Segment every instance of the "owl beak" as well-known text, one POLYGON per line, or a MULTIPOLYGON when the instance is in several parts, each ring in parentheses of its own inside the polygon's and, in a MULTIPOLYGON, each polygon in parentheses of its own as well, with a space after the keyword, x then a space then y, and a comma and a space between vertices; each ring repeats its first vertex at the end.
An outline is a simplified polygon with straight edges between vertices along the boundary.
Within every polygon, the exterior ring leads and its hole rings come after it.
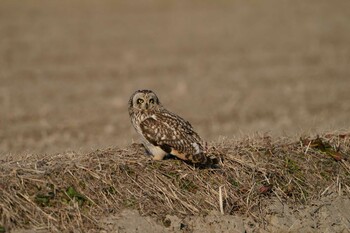
POLYGON ((149 105, 147 102, 145 105, 145 109, 148 109, 149 105))

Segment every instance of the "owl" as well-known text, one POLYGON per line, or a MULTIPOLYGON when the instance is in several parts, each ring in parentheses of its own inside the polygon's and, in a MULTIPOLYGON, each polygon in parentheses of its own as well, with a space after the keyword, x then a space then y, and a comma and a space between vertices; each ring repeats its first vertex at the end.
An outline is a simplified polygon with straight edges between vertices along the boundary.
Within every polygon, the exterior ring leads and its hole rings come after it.
POLYGON ((153 160, 162 160, 166 155, 171 154, 183 160, 188 161, 194 164, 205 165, 212 165, 218 163, 218 159, 212 155, 207 155, 204 149, 204 143, 199 136, 194 130, 190 123, 179 116, 165 109, 154 92, 150 90, 138 90, 131 95, 128 105, 128 110, 132 124, 137 132, 141 137, 142 142, 148 152, 153 155, 153 160))

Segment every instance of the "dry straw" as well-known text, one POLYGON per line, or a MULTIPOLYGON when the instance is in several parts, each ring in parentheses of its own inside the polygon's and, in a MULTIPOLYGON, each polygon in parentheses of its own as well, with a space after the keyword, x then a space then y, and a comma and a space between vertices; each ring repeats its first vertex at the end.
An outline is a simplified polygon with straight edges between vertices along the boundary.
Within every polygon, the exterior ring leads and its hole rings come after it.
POLYGON ((204 215, 214 210, 219 211, 223 214, 236 214, 249 216, 260 222, 264 221, 264 208, 272 196, 277 197, 282 201, 296 205, 304 204, 333 192, 342 195, 350 195, 349 135, 325 135, 311 139, 306 137, 295 142, 280 138, 273 141, 270 136, 257 136, 236 140, 225 140, 215 145, 210 151, 223 154, 223 161, 218 168, 197 168, 182 161, 173 159, 161 161, 153 161, 146 157, 143 148, 136 144, 124 149, 112 148, 85 154, 70 153, 51 155, 29 155, 16 159, 9 157, 0 161, 0 213, 1 227, 7 230, 21 227, 44 228, 53 231, 88 231, 101 229, 100 219, 111 214, 118 214, 122 209, 129 208, 138 210, 141 215, 149 215, 161 220, 168 214, 182 217, 189 215, 204 215))

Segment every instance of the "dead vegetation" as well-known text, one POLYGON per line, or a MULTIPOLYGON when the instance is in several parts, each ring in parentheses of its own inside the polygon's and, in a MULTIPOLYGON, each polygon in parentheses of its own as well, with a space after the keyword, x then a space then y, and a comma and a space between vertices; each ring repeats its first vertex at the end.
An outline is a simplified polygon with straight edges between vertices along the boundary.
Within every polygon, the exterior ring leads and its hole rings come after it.
POLYGON ((332 134, 314 138, 302 138, 295 142, 285 138, 272 139, 268 136, 258 136, 236 140, 225 140, 215 143, 216 150, 223 153, 224 160, 219 169, 199 169, 178 160, 152 161, 145 156, 142 148, 136 145, 123 149, 115 148, 95 151, 89 154, 70 153, 51 155, 28 155, 16 160, 10 157, 1 161, 0 202, 1 229, 5 232, 13 228, 26 227, 44 228, 53 231, 96 231, 102 228, 99 220, 105 216, 118 213, 125 208, 137 209, 142 215, 152 216, 162 221, 167 213, 179 216, 205 214, 213 210, 221 211, 225 214, 237 214, 251 217, 260 223, 264 223, 264 207, 272 196, 295 205, 306 204, 327 194, 336 192, 340 195, 350 195, 350 134, 334 135, 332 134))

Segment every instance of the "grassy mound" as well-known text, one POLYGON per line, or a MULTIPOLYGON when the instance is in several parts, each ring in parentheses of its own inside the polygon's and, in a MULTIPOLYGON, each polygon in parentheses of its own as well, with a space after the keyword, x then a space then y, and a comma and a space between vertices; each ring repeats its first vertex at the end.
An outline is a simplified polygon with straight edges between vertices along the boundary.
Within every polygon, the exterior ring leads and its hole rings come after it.
POLYGON ((264 206, 268 205, 270 197, 274 196, 285 202, 295 205, 305 204, 330 192, 337 192, 341 195, 350 195, 350 134, 336 135, 332 134, 314 138, 301 138, 298 142, 283 138, 273 139, 268 136, 258 136, 236 140, 225 140, 215 143, 213 150, 222 153, 224 160, 219 169, 198 169, 179 160, 152 161, 146 157, 143 148, 135 144, 123 149, 117 148, 96 151, 89 154, 68 153, 53 155, 31 155, 2 159, 0 167, 1 176, 0 183, 0 217, 3 230, 30 226, 47 228, 53 231, 59 231, 100 229, 99 220, 105 216, 116 213, 125 208, 137 209, 142 215, 149 215, 162 220, 167 213, 179 216, 205 214, 215 209, 226 214, 237 214, 249 216, 259 222, 264 220, 264 206))

